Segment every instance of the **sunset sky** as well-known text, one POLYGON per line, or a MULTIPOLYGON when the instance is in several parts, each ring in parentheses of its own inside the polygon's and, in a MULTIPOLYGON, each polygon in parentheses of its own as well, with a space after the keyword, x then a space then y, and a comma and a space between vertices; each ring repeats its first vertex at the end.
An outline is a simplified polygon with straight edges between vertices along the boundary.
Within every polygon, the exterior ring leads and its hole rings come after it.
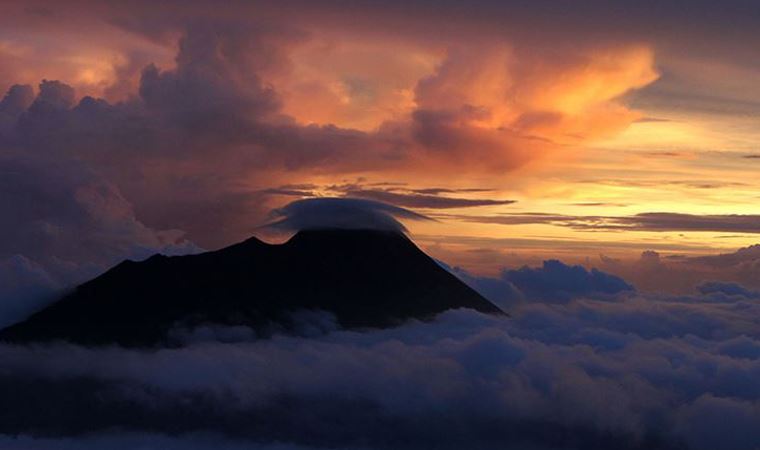
POLYGON ((759 450, 760 438, 760 0, 0 0, 0 449, 5 450, 244 450, 759 450))
POLYGON ((130 256, 156 250, 222 247, 261 232, 271 210, 298 199, 317 196, 373 199, 410 209, 436 220, 405 222, 414 240, 435 257, 479 275, 551 258, 603 268, 645 287, 687 290, 704 273, 753 284, 758 248, 744 249, 730 266, 707 263, 703 255, 728 255, 760 241, 760 86, 758 3, 736 1, 719 8, 707 1, 571 2, 518 1, 430 2, 328 1, 233 2, 221 9, 206 1, 159 2, 32 2, 0 2, 0 91, 8 93, 0 104, 0 178, 2 258, 20 257, 58 283, 79 279, 130 256))

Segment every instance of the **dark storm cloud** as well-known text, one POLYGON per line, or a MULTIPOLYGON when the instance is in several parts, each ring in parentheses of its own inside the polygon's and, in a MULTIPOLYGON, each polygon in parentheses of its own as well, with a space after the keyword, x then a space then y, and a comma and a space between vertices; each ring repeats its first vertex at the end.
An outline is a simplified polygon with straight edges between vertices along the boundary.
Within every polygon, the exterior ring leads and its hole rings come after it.
MULTIPOLYGON (((754 35, 754 22, 760 15, 760 10, 752 0, 733 0, 725 3, 722 8, 715 8, 714 2, 706 0, 688 2, 689 10, 685 9, 683 2, 662 3, 654 1, 614 4, 601 0, 593 0, 576 5, 559 5, 549 0, 540 0, 531 2, 480 0, 473 1, 465 10, 459 2, 449 0, 432 3, 425 0, 403 1, 385 1, 365 0, 350 2, 352 7, 347 8, 347 1, 331 0, 315 5, 311 2, 300 0, 283 0, 281 8, 273 8, 270 2, 245 1, 231 2, 221 11, 209 0, 178 1, 172 0, 165 2, 159 7, 146 0, 138 0, 130 8, 122 7, 98 8, 88 11, 84 6, 99 3, 90 1, 79 1, 74 3, 83 14, 89 17, 94 13, 110 13, 111 20, 131 29, 157 37, 162 26, 177 24, 204 13, 211 16, 224 16, 226 11, 239 14, 259 10, 263 17, 290 16, 295 20, 319 20, 331 24, 350 16, 357 20, 344 26, 362 27, 376 17, 386 18, 385 28, 407 31, 416 24, 422 32, 429 33, 432 26, 459 16, 462 22, 455 28, 480 26, 486 30, 499 29, 499 24, 511 24, 504 32, 542 34, 535 27, 552 23, 553 27, 540 31, 553 37, 561 32, 574 31, 596 36, 602 33, 616 37, 634 32, 649 32, 657 36, 674 34, 673 29, 683 31, 685 36, 672 36, 673 39, 708 39, 705 33, 723 31, 714 39, 732 39, 754 35), (150 8, 154 14, 142 22, 134 20, 150 8), (680 17, 685 23, 674 21, 680 17), (426 27, 426 20, 432 23, 426 27)), ((27 16, 55 18, 67 11, 53 2, 32 0, 32 6, 20 8, 27 16), (31 11, 44 11, 44 16, 31 11)))
MULTIPOLYGON (((572 45, 567 39, 568 35, 581 42, 600 40, 614 42, 633 38, 659 41, 667 49, 689 49, 696 54, 716 53, 727 45, 758 41, 756 22, 760 16, 760 10, 755 2, 748 0, 731 0, 716 8, 714 1, 704 0, 688 2, 675 1, 665 4, 655 1, 618 3, 601 0, 586 1, 581 4, 561 4, 548 0, 530 2, 481 0, 471 2, 464 9, 458 1, 429 2, 425 0, 405 1, 385 1, 365 0, 349 3, 339 0, 316 3, 300 0, 280 2, 275 9, 270 2, 233 2, 228 7, 230 12, 239 14, 257 12, 266 17, 281 18, 286 17, 300 24, 318 23, 324 26, 338 27, 355 32, 368 31, 385 35, 391 33, 422 36, 432 41, 450 33, 460 36, 505 36, 526 41, 539 42, 553 41, 559 47, 572 45)), ((174 1, 153 13, 166 23, 171 21, 171 12, 181 10, 173 16, 192 17, 201 14, 222 13, 205 1, 181 2, 174 1), (180 5, 184 8, 171 8, 180 5)), ((141 22, 135 19, 146 8, 154 4, 147 2, 135 2, 138 6, 128 9, 117 8, 112 14, 133 28, 155 36, 158 26, 148 27, 145 23, 156 24, 157 20, 141 22)), ((748 49, 734 48, 724 58, 741 58, 751 54, 748 49)))
POLYGON ((166 71, 149 64, 141 73, 138 96, 124 102, 113 104, 86 96, 76 104, 73 89, 60 81, 44 81, 34 102, 29 105, 30 87, 14 87, 3 100, 0 110, 0 148, 50 156, 62 161, 70 158, 111 180, 134 205, 138 215, 151 227, 179 227, 188 232, 190 237, 213 245, 246 235, 242 224, 231 221, 231 216, 262 215, 255 191, 242 189, 241 185, 251 179, 267 184, 265 169, 276 167, 291 170, 329 162, 337 167, 341 157, 354 167, 377 157, 378 141, 364 133, 330 126, 300 126, 279 113, 279 97, 272 87, 261 82, 258 71, 281 62, 282 46, 287 45, 288 32, 232 23, 189 25, 180 41, 175 68, 166 71), (214 204, 218 210, 211 214, 196 214, 214 204), (216 229, 216 236, 209 236, 208 229, 216 229), (354 152, 360 147, 369 153, 354 152))
POLYGON ((397 219, 418 220, 433 220, 425 216, 399 207, 371 200, 347 198, 312 198, 295 201, 273 211, 271 216, 276 220, 265 227, 270 228, 291 231, 328 228, 351 229, 369 229, 405 232, 407 228, 397 219))
POLYGON ((279 96, 259 79, 258 70, 281 63, 281 44, 295 38, 286 31, 229 24, 200 24, 187 27, 179 44, 176 67, 166 71, 149 64, 142 72, 138 95, 118 104, 86 96, 77 102, 74 90, 61 81, 43 81, 36 96, 30 86, 13 86, 0 101, 0 278, 0 326, 19 320, 65 290, 125 259, 140 259, 157 252, 173 254, 198 251, 188 238, 216 247, 247 236, 264 215, 260 192, 240 187, 255 172, 274 165, 295 168, 343 155, 354 147, 367 148, 365 134, 331 127, 302 127, 279 115, 279 96))

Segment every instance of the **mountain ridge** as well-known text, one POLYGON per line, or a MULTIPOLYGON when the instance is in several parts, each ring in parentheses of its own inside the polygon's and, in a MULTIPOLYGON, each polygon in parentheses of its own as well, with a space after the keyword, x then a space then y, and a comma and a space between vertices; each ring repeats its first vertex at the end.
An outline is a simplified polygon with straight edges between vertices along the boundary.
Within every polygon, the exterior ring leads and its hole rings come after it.
POLYGON ((0 341, 15 343, 45 342, 62 340, 85 345, 120 345, 130 347, 147 347, 165 344, 167 332, 177 325, 193 326, 205 324, 244 325, 260 331, 272 324, 283 325, 287 330, 292 313, 302 310, 325 311, 334 314, 339 325, 349 329, 381 328, 395 325, 409 319, 428 319, 448 309, 469 308, 485 313, 500 314, 501 310, 440 266, 403 234, 393 231, 328 229, 312 229, 299 232, 282 244, 268 244, 255 237, 218 250, 193 255, 177 256, 154 255, 140 262, 125 260, 103 274, 79 286, 60 300, 19 323, 0 331, 0 341))

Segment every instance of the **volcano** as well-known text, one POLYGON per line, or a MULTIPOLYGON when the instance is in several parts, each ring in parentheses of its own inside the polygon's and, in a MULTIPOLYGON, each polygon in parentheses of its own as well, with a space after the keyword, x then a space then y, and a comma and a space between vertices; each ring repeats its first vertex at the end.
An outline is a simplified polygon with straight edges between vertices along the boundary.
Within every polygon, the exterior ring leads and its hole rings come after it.
POLYGON ((448 272, 423 252, 404 234, 392 231, 323 229, 300 231, 284 244, 271 245, 255 238, 212 252, 182 256, 155 255, 141 262, 124 261, 98 277, 79 286, 63 298, 25 320, 0 332, 0 341, 19 343, 66 341, 83 345, 119 345, 127 347, 148 347, 165 345, 168 331, 179 325, 191 327, 205 324, 238 325, 264 330, 276 323, 287 331, 294 312, 305 310, 330 312, 342 328, 355 329, 391 327, 409 319, 427 320, 444 311, 457 308, 470 308, 484 313, 503 314, 500 309, 448 272))

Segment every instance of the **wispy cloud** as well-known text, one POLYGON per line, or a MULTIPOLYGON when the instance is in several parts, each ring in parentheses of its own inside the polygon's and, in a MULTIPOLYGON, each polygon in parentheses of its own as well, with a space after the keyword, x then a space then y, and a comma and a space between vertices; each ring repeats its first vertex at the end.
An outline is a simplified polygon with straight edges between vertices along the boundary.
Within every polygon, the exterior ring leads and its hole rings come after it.
POLYGON ((716 215, 708 214, 704 215, 662 212, 642 213, 630 216, 600 216, 562 215, 534 212, 536 213, 522 213, 487 216, 461 215, 459 219, 473 222, 509 225, 530 224, 546 224, 567 227, 580 230, 643 231, 665 232, 672 231, 695 231, 760 233, 760 215, 716 215))
MULTIPOLYGON (((453 197, 416 193, 402 193, 385 190, 359 189, 349 189, 344 192, 346 196, 372 199, 401 206, 414 208, 435 209, 463 208, 483 206, 508 205, 517 202, 513 200, 473 199, 467 198, 453 197)), ((441 190, 432 190, 437 194, 441 193, 441 190)))
POLYGON ((403 183, 365 183, 360 180, 354 183, 326 185, 322 186, 310 184, 304 185, 285 185, 260 191, 262 194, 300 197, 304 198, 322 196, 326 193, 351 198, 359 198, 379 201, 402 207, 425 209, 447 209, 505 205, 516 203, 516 200, 471 198, 454 196, 450 194, 476 194, 493 191, 493 189, 485 188, 452 188, 430 187, 412 188, 403 183))

